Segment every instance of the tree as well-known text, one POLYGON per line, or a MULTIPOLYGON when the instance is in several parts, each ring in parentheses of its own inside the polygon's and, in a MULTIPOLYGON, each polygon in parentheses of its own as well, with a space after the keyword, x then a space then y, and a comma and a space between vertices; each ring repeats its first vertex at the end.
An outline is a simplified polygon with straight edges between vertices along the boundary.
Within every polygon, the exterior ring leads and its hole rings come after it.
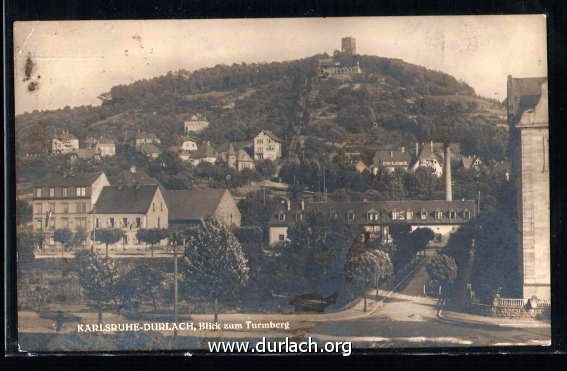
POLYGON ((426 268, 428 273, 430 277, 434 282, 438 283, 440 292, 441 292, 446 285, 451 283, 456 279, 458 269, 456 264, 455 259, 445 254, 438 253, 433 256, 431 260, 428 264, 426 268))
POLYGON ((115 289, 119 278, 118 271, 113 261, 107 257, 102 257, 93 252, 83 251, 76 255, 76 265, 78 268, 79 282, 87 299, 93 303, 98 312, 99 323, 102 321, 102 312, 104 305, 117 297, 115 289))
POLYGON ((29 202, 22 200, 16 200, 16 224, 19 225, 25 224, 31 221, 32 217, 32 208, 29 202))
POLYGON ((379 284, 384 280, 390 277, 393 273, 393 266, 387 253, 377 250, 370 250, 358 247, 350 253, 345 268, 345 277, 348 282, 352 282, 355 286, 363 294, 364 302, 364 310, 366 313, 367 307, 367 292, 370 287, 374 286, 378 294, 379 284))
POLYGON ((34 256, 34 251, 36 247, 40 247, 43 242, 44 237, 41 232, 34 232, 30 230, 25 230, 18 233, 17 238, 17 246, 18 268, 19 268, 21 263, 26 263, 31 262, 34 256))
POLYGON ((214 219, 207 219, 196 233, 190 236, 186 243, 185 254, 185 260, 186 272, 185 276, 187 286, 191 288, 201 296, 213 300, 214 304, 214 320, 218 320, 218 298, 226 299, 235 298, 248 281, 249 273, 248 263, 241 246, 234 234, 224 225, 214 219))
POLYGON ((73 233, 72 244, 75 246, 84 246, 85 242, 87 241, 88 235, 86 228, 82 227, 78 227, 75 231, 74 235, 73 233))
POLYGON ((124 233, 121 229, 115 228, 105 228, 101 229, 96 229, 93 233, 93 238, 94 240, 105 244, 106 250, 106 258, 108 255, 109 245, 114 244, 120 241, 124 237, 124 233))
POLYGON ((53 234, 53 240, 62 244, 62 248, 61 252, 63 257, 64 250, 67 246, 68 248, 71 243, 73 238, 73 234, 70 229, 66 228, 61 228, 63 229, 56 229, 53 234))
POLYGON ((154 254, 154 246, 169 235, 168 231, 165 229, 154 228, 150 229, 139 229, 136 234, 136 238, 140 241, 145 243, 150 244, 151 252, 151 256, 155 255, 154 254))
POLYGON ((146 264, 136 266, 122 277, 121 277, 117 285, 116 292, 122 303, 131 306, 135 302, 143 298, 147 298, 151 299, 154 311, 157 312, 157 306, 156 299, 157 291, 164 280, 164 275, 162 272, 152 268, 146 264))

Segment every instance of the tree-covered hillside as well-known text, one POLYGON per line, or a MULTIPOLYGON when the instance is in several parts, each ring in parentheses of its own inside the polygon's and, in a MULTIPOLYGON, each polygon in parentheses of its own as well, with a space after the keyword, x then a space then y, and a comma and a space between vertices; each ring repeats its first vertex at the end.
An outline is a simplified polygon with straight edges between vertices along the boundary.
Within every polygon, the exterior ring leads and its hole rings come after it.
MULTIPOLYGON (((101 106, 76 107, 22 114, 16 117, 17 151, 19 155, 45 151, 49 138, 56 129, 66 128, 81 139, 90 136, 104 135, 113 137, 119 141, 126 140, 138 130, 155 132, 165 145, 172 145, 183 130, 183 121, 196 112, 204 114, 212 124, 202 134, 202 139, 210 140, 215 144, 248 140, 261 129, 269 129, 281 137, 289 145, 298 134, 325 142, 342 141, 347 134, 358 134, 371 144, 412 145, 416 140, 445 139, 461 142, 464 153, 476 153, 487 159, 503 159, 507 138, 503 108, 499 103, 476 96, 472 88, 449 75, 393 59, 370 56, 356 56, 364 73, 345 80, 319 78, 316 61, 328 55, 318 55, 308 58, 286 62, 222 65, 190 72, 182 70, 154 78, 114 87, 108 92, 100 96, 101 106)), ((351 56, 337 54, 336 58, 344 63, 352 63, 351 56)))

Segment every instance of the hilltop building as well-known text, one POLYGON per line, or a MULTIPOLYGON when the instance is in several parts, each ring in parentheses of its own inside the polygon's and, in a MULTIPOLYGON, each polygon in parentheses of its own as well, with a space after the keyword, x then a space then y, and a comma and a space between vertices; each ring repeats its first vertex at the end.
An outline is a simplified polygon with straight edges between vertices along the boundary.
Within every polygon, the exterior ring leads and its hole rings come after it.
POLYGON ((280 138, 279 138, 269 130, 263 130, 255 136, 253 141, 254 145, 254 160, 270 160, 274 161, 282 157, 282 142, 280 138))
POLYGON ((72 134, 68 130, 64 130, 52 138, 51 145, 51 149, 52 153, 57 154, 68 154, 73 152, 79 149, 79 139, 72 134))
POLYGON ((213 164, 217 162, 217 152, 209 141, 205 141, 201 143, 196 151, 190 153, 188 159, 193 166, 197 166, 202 163, 205 162, 213 164))
POLYGON ((517 194, 518 230, 520 241, 518 249, 519 261, 519 271, 522 282, 522 298, 530 298, 534 296, 540 299, 550 299, 550 240, 549 153, 548 87, 547 78, 514 78, 508 75, 507 88, 507 99, 508 121, 511 126, 511 143, 515 153, 512 158, 513 162, 512 170, 518 190, 517 194))
POLYGON ((33 185, 34 189, 32 202, 33 231, 45 233, 45 241, 47 245, 54 245, 53 236, 54 229, 68 228, 74 232, 83 227, 88 232, 93 228, 88 214, 97 201, 104 187, 110 184, 104 172, 67 174, 62 176, 55 174, 35 181, 33 185))
POLYGON ((356 53, 356 39, 353 37, 343 37, 341 40, 341 50, 343 53, 355 55, 356 53))
POLYGON ((184 132, 186 135, 192 133, 199 133, 208 127, 210 123, 207 121, 206 117, 200 114, 193 114, 190 119, 184 122, 184 132))
POLYGON ((116 146, 113 140, 109 138, 107 138, 101 137, 97 142, 95 145, 95 151, 102 157, 110 157, 115 156, 116 152, 116 146))
MULTIPOLYGON (((419 150, 416 160, 412 165, 410 169, 411 171, 415 171, 419 168, 423 168, 430 169, 437 177, 441 177, 443 173, 443 157, 436 153, 435 154, 433 141, 429 143, 422 145, 421 150, 419 150)), ((420 145, 416 143, 416 149, 420 145)))
POLYGON ((135 148, 139 150, 139 147, 145 144, 161 145, 161 140, 153 133, 148 133, 139 131, 136 135, 134 141, 135 148))

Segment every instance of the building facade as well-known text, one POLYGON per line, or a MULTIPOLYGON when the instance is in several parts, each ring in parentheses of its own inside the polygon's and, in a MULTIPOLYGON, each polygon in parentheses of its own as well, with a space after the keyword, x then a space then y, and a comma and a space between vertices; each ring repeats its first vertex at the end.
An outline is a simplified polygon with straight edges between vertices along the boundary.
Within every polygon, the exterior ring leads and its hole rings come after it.
POLYGON ((79 139, 72 134, 65 130, 59 134, 52 138, 51 149, 52 153, 59 154, 69 154, 79 149, 79 139))
POLYGON ((341 50, 343 53, 352 54, 356 54, 356 39, 353 37, 343 37, 341 40, 341 50))
POLYGON ((210 123, 207 121, 206 117, 200 114, 193 114, 190 119, 184 122, 184 132, 186 135, 192 133, 199 133, 208 127, 210 123))
POLYGON ((168 208, 160 186, 154 185, 137 185, 135 186, 110 186, 104 187, 91 213, 91 217, 93 221, 93 228, 95 235, 97 229, 114 228, 120 228, 124 233, 124 239, 116 244, 122 247, 139 247, 140 243, 137 239, 136 234, 139 229, 164 229, 168 228, 168 208))
POLYGON ((62 176, 50 176, 35 182, 32 201, 33 227, 34 232, 44 232, 46 245, 54 245, 53 232, 57 229, 67 228, 74 232, 81 228, 90 233, 93 227, 89 214, 105 186, 111 185, 103 172, 96 172, 62 176))
POLYGON ((271 131, 267 130, 263 130, 255 136, 253 141, 254 145, 254 160, 269 160, 274 161, 282 157, 282 141, 275 135, 271 131))
POLYGON ((512 126, 512 142, 514 146, 515 154, 513 158, 513 173, 517 187, 517 202, 519 242, 518 254, 519 258, 519 270, 522 281, 522 292, 523 298, 536 297, 549 300, 551 296, 550 289, 550 223, 549 174, 549 150, 548 146, 549 138, 547 78, 536 78, 520 79, 509 76, 507 105, 509 122, 512 126))

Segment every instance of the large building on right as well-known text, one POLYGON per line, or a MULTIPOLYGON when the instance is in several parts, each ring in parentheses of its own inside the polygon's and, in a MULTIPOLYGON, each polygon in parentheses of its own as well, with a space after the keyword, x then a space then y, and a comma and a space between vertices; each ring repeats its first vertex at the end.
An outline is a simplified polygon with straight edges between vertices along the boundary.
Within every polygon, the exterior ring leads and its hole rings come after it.
POLYGON ((547 78, 515 78, 508 75, 507 88, 507 106, 508 122, 512 130, 511 143, 514 175, 517 186, 517 202, 519 242, 519 266, 522 288, 522 294, 524 298, 536 297, 542 299, 550 299, 550 235, 549 158, 548 87, 547 78))

